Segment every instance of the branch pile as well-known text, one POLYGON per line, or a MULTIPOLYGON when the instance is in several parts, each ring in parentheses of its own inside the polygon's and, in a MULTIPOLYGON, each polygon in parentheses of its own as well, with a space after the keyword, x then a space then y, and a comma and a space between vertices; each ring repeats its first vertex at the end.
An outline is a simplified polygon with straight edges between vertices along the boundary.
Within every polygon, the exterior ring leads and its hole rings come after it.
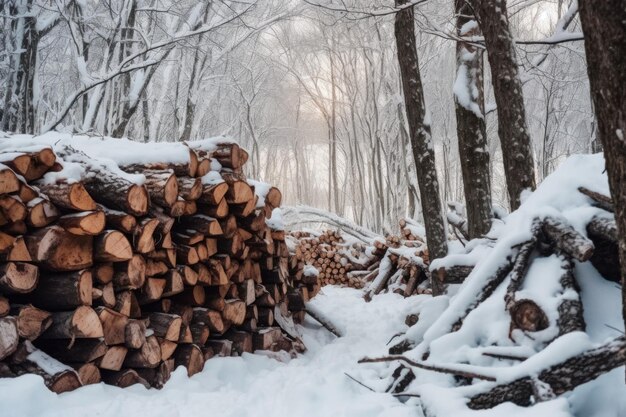
POLYGON ((137 383, 160 388, 168 380, 171 370, 182 364, 190 376, 203 370, 204 362, 215 355, 228 356, 256 350, 291 351, 304 348, 294 334, 291 311, 304 311, 302 292, 292 289, 289 277, 288 250, 280 218, 281 192, 275 188, 246 179, 241 170, 249 155, 233 142, 218 139, 180 144, 139 144, 123 140, 67 137, 52 133, 41 138, 19 137, 7 139, 0 145, 0 377, 34 373, 42 376, 50 390, 62 392, 100 381, 123 387, 137 383), (283 334, 279 324, 293 337, 283 334))
POLYGON ((468 277, 454 295, 422 299, 405 334, 391 345, 389 357, 367 358, 362 362, 393 362, 395 366, 383 369, 381 376, 391 379, 395 394, 419 395, 425 415, 443 415, 462 414, 461 409, 450 411, 450 400, 458 397, 460 406, 472 409, 490 409, 508 401, 524 407, 556 398, 604 375, 602 387, 587 390, 588 393, 615 389, 616 395, 624 389, 623 373, 609 376, 604 374, 626 363, 626 344, 621 317, 621 289, 619 285, 619 260, 617 256, 617 233, 601 155, 571 158, 556 172, 546 179, 518 210, 505 218, 494 233, 498 235, 497 241, 486 239, 469 242, 464 254, 455 254, 431 264, 434 282, 466 266, 468 277), (439 391, 434 396, 433 383, 439 391))

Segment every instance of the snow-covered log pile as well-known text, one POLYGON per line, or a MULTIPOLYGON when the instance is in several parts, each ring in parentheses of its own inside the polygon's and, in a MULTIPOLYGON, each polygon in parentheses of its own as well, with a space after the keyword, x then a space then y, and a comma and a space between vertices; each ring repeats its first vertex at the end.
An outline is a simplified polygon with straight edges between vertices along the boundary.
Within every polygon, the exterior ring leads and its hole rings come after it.
POLYGON ((101 380, 121 387, 137 383, 157 387, 163 386, 175 366, 185 366, 190 376, 202 370, 205 361, 215 355, 233 355, 256 350, 294 350, 303 346, 284 335, 278 324, 290 331, 293 326, 290 310, 304 311, 301 293, 292 289, 288 274, 288 251, 280 214, 281 192, 274 187, 246 179, 241 170, 249 155, 235 143, 220 138, 188 143, 138 143, 125 140, 79 137, 51 133, 41 137, 13 136, 0 142, 0 377, 35 373, 43 376, 48 387, 58 393, 101 380))
POLYGON ((384 291, 394 291, 407 296, 425 291, 425 287, 428 282, 428 252, 423 238, 424 234, 423 226, 411 219, 403 219, 399 222, 402 235, 396 236, 378 237, 356 236, 341 229, 337 230, 326 229, 322 231, 296 231, 289 233, 288 237, 294 280, 300 280, 301 275, 312 284, 316 277, 320 285, 336 285, 364 289, 367 299, 384 291))
MULTIPOLYGON (((525 408, 542 402, 540 415, 561 415, 567 401, 602 415, 620 415, 624 412, 599 413, 624 392, 624 372, 622 367, 626 361, 626 342, 621 314, 621 288, 619 284, 616 229, 602 155, 571 157, 532 194, 526 196, 520 208, 502 220, 492 232, 496 239, 469 243, 465 253, 433 262, 430 268, 435 271, 464 263, 472 266, 468 278, 449 295, 424 299, 412 316, 418 320, 400 338, 393 341, 389 357, 364 359, 364 362, 393 362, 393 367, 380 369, 392 392, 416 394, 427 416, 465 415, 467 409, 490 409, 508 401, 525 408), (573 391, 568 400, 558 397, 573 391)), ((517 414, 509 407, 507 413, 517 414)))
POLYGON ((365 285, 365 277, 370 271, 371 266, 379 260, 375 248, 334 230, 325 230, 321 232, 310 231, 306 232, 300 231, 289 234, 297 241, 293 258, 300 266, 299 274, 311 280, 316 277, 320 285, 335 285, 346 286, 359 289, 365 285))

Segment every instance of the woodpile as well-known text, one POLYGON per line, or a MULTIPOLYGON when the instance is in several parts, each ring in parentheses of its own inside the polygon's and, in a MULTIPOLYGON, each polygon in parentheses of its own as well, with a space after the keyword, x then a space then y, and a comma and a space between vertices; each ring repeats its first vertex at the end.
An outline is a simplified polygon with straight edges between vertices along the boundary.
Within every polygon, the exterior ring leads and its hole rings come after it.
POLYGON ((429 278, 428 267, 429 262, 428 253, 423 237, 424 233, 422 226, 410 219, 402 219, 399 223, 401 232, 399 236, 390 235, 385 238, 378 238, 367 241, 363 241, 334 230, 325 230, 319 233, 298 231, 290 233, 289 237, 296 242, 292 244, 291 261, 295 271, 292 276, 299 276, 317 277, 321 286, 328 285, 344 286, 359 289, 365 289, 365 297, 369 300, 374 295, 386 290, 409 296, 416 293, 424 293, 430 291, 426 287, 429 278))
POLYGON ((227 356, 258 350, 291 350, 303 348, 277 326, 292 322, 291 309, 301 319, 307 294, 298 288, 314 284, 305 280, 294 289, 289 276, 290 265, 284 231, 266 224, 281 201, 281 192, 271 186, 260 193, 244 176, 242 168, 249 155, 235 143, 214 141, 183 144, 186 160, 115 164, 67 145, 27 147, 0 154, 0 376, 17 376, 26 373, 40 374, 51 391, 62 392, 100 381, 123 387, 138 383, 161 388, 177 365, 185 366, 190 376, 202 370, 206 360, 216 355, 227 356))

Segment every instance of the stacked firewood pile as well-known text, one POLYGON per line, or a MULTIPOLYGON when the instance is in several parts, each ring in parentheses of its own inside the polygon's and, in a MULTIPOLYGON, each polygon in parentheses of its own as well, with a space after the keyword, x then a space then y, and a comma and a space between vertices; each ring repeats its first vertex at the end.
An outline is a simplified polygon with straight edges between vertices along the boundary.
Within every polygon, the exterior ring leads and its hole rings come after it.
POLYGON ((427 291, 419 285, 428 281, 428 252, 423 238, 424 232, 422 226, 410 219, 402 219, 400 223, 401 236, 390 235, 385 238, 375 238, 367 241, 359 240, 335 230, 325 230, 321 232, 307 231, 291 232, 288 237, 296 242, 291 245, 292 264, 295 270, 291 275, 317 277, 320 285, 337 285, 366 290, 366 299, 385 290, 401 293, 406 296, 427 291))
POLYGON ((310 232, 292 232, 291 236, 298 241, 293 258, 302 268, 301 274, 311 276, 317 276, 320 285, 340 285, 360 289, 365 285, 364 277, 371 272, 369 268, 379 260, 378 250, 358 241, 346 239, 340 232, 332 230, 326 230, 318 234, 310 232))
MULTIPOLYGON (((93 152, 91 139, 74 142, 20 147, 13 141, 14 149, 0 153, 0 377, 37 373, 52 391, 62 392, 100 381, 123 387, 137 383, 161 388, 175 367, 185 366, 190 376, 202 370, 206 360, 216 355, 228 355, 259 350, 291 350, 302 347, 283 334, 277 323, 291 325, 290 303, 295 311, 303 310, 302 292, 291 290, 285 232, 269 220, 282 201, 280 191, 272 187, 255 187, 246 180, 241 170, 249 155, 232 142, 204 141, 170 147, 179 156, 169 163, 166 152, 162 161, 140 159, 145 155, 124 155, 129 164, 98 157, 98 149, 125 151, 127 141, 107 140, 93 152)), ((140 153, 150 154, 153 144, 145 144, 140 153)))
MULTIPOLYGON (((484 241, 476 266, 457 265, 453 262, 440 262, 434 272, 434 281, 467 274, 470 282, 444 305, 435 299, 425 301, 407 320, 409 331, 391 344, 388 357, 366 358, 361 362, 391 362, 395 364, 388 371, 394 381, 388 390, 402 396, 402 392, 414 392, 418 385, 417 372, 432 372, 456 376, 440 383, 448 388, 474 384, 475 390, 468 391, 467 406, 475 410, 493 408, 505 402, 526 406, 553 399, 597 378, 607 372, 626 363, 626 340, 618 327, 612 340, 605 335, 593 340, 602 327, 621 322, 621 305, 599 305, 581 292, 582 285, 589 294, 603 289, 606 297, 610 293, 604 280, 620 284, 617 230, 610 197, 583 187, 574 189, 569 171, 561 173, 563 193, 571 199, 534 207, 537 201, 543 202, 558 197, 549 186, 536 192, 540 197, 505 221, 501 237, 495 242, 484 241), (511 325, 485 328, 488 320, 501 321, 499 314, 505 314, 511 325), (584 306, 583 301, 593 304, 584 306)), ((611 300, 619 300, 620 287, 610 289, 618 294, 611 300)), ((559 177, 558 170, 551 183, 553 187, 559 177)))

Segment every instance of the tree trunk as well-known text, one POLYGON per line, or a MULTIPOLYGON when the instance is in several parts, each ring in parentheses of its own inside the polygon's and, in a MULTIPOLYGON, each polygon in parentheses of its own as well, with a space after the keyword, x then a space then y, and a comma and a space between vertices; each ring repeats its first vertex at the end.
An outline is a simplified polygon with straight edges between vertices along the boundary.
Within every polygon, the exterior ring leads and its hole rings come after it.
POLYGON ((527 127, 522 86, 520 79, 515 47, 509 25, 506 0, 474 0, 473 5, 479 19, 481 29, 484 35, 491 71, 498 116, 498 131, 501 143, 505 173, 511 210, 517 209, 520 205, 520 196, 523 191, 536 189, 535 174, 531 142, 527 127))
MULTIPOLYGON (((457 78, 455 84, 455 103, 459 152, 462 171, 467 212, 469 239, 485 236, 490 231, 492 214, 489 167, 490 159, 488 149, 484 105, 483 72, 483 61, 482 50, 477 47, 465 42, 457 42, 457 78)), ((471 6, 464 0, 455 0, 455 7, 457 15, 457 35, 462 36, 476 36, 480 35, 471 6)))
POLYGON ((585 38, 585 45, 592 98, 598 124, 598 136, 603 145, 610 188, 613 199, 619 240, 623 303, 623 317, 626 322, 626 138, 626 88, 626 54, 626 0, 619 0, 603 2, 592 2, 588 0, 580 0, 580 16, 585 38))
MULTIPOLYGON (((414 14, 412 8, 406 8, 396 14, 395 25, 395 34, 404 94, 407 117, 409 123, 410 137, 423 207, 428 247, 431 259, 436 259, 445 256, 447 252, 446 234, 439 191, 435 160, 434 149, 431 138, 430 127, 425 120, 425 107, 414 32, 414 14)), ((396 0, 396 7, 406 4, 408 0, 396 0)), ((433 294, 440 294, 440 288, 433 288, 433 294)))

